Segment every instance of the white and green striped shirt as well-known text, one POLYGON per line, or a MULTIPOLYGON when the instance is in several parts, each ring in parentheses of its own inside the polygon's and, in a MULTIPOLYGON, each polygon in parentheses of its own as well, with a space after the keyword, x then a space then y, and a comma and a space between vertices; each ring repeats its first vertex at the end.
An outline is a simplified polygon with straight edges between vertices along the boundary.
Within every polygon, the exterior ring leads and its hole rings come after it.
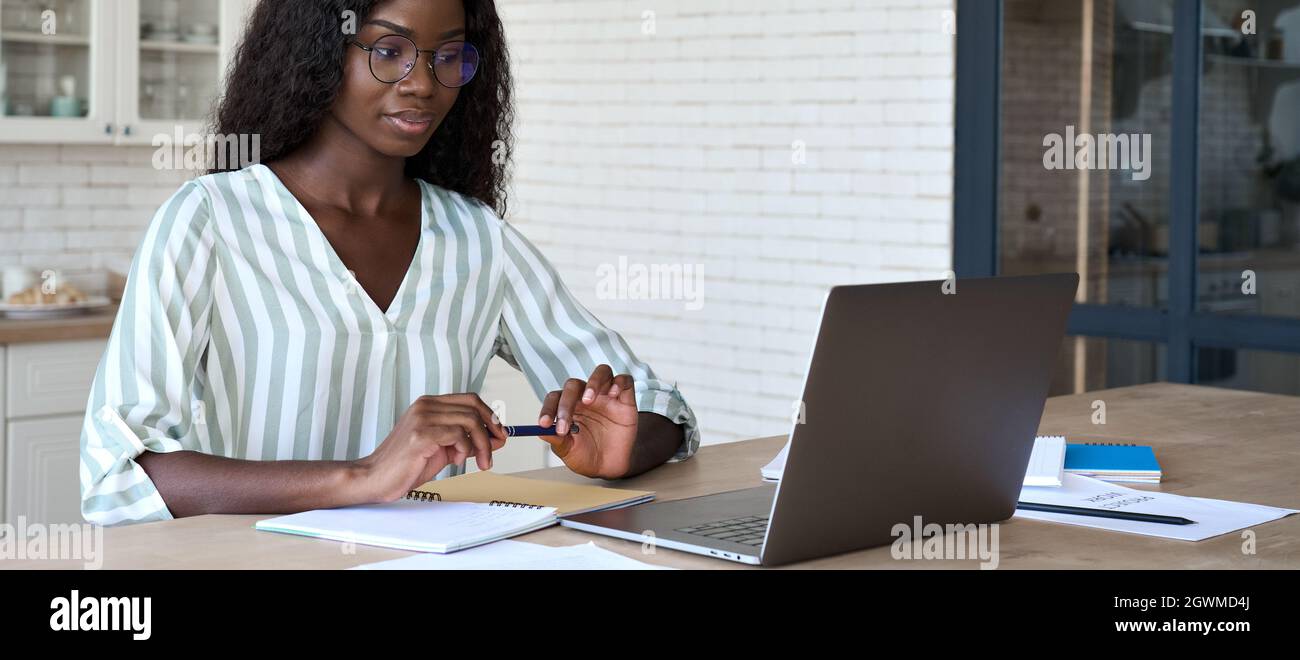
MULTIPOLYGON (((352 459, 368 455, 386 436, 412 401, 421 395, 479 391, 494 355, 521 369, 540 399, 571 377, 585 378, 602 362, 635 378, 638 410, 655 412, 685 427, 685 441, 673 460, 691 456, 700 442, 695 416, 672 383, 659 380, 617 333, 604 326, 572 296, 545 258, 526 238, 481 202, 422 181, 422 229, 414 259, 389 309, 381 311, 350 274, 312 218, 268 167, 258 164, 239 171, 202 176, 184 184, 156 213, 133 260, 120 310, 94 380, 81 437, 80 477, 83 515, 88 521, 105 525, 172 518, 165 502, 135 459, 145 451, 166 452, 186 449, 245 460, 352 459)), ((454 466, 439 476, 459 473, 464 466, 454 466)))

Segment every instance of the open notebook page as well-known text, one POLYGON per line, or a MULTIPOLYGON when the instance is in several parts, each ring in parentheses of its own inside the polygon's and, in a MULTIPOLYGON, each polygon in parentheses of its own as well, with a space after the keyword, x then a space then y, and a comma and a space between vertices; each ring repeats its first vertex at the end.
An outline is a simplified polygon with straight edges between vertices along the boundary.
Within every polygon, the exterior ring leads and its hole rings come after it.
POLYGON ((553 508, 524 508, 460 502, 429 502, 401 500, 393 503, 314 510, 260 521, 254 526, 259 530, 293 534, 422 552, 450 552, 513 536, 554 524, 557 511, 553 508))

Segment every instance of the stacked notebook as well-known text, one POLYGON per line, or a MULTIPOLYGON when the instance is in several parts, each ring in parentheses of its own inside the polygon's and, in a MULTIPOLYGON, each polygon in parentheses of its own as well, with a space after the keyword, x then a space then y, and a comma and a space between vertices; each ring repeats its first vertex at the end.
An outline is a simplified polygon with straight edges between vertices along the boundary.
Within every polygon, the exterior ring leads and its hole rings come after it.
POLYGON ((519 535, 555 524, 559 517, 632 505, 654 499, 654 492, 617 489, 514 477, 488 472, 477 472, 428 483, 409 492, 405 499, 390 503, 308 511, 259 521, 254 525, 257 530, 284 533, 421 552, 448 553, 519 535))
POLYGON ((1063 485, 1064 477, 1064 460, 1066 449, 1066 444, 1064 436, 1038 436, 1035 440, 1023 484, 1024 486, 1047 487, 1059 487, 1063 485))
POLYGON ((1035 441, 1024 482, 1025 486, 1060 487, 1065 473, 1077 474, 1108 482, 1160 483, 1162 472, 1151 447, 1130 444, 1098 443, 1066 444, 1064 436, 1038 436, 1035 441))
POLYGON ((1086 443, 1084 444, 1067 444, 1064 461, 1064 472, 1083 475, 1110 482, 1159 483, 1162 477, 1162 471, 1151 447, 1128 444, 1086 443))

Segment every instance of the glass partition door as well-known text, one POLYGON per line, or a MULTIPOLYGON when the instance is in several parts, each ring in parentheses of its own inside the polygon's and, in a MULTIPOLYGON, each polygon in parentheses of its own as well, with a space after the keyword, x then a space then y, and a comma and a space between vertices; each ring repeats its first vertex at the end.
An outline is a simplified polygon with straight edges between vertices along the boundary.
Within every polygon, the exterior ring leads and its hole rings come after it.
POLYGON ((958 15, 955 269, 959 276, 1077 271, 1082 278, 1053 393, 1165 380, 1300 394, 1300 141, 1300 0, 1241 3, 1224 0, 994 0, 984 3, 959 3, 958 15))

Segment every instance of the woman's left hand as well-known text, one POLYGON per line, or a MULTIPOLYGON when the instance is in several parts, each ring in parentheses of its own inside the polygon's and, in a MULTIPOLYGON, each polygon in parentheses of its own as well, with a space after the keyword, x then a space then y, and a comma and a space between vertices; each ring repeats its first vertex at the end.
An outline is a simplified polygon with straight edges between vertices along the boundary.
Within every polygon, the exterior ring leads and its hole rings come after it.
POLYGON ((544 427, 556 426, 557 436, 539 436, 551 445, 552 451, 574 472, 590 477, 610 479, 620 478, 629 471, 636 437, 639 412, 636 406, 633 377, 627 374, 614 375, 609 364, 600 364, 586 381, 572 377, 564 384, 563 389, 550 392, 543 402, 538 424, 544 427), (578 433, 570 432, 575 421, 579 428, 578 433))

